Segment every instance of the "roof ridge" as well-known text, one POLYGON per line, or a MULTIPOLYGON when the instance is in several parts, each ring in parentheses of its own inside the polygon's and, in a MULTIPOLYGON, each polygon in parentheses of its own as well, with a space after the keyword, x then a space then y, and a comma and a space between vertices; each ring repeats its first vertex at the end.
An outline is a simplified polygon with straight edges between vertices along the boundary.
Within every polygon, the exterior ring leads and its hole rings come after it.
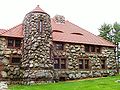
POLYGON ((23 25, 21 24, 23 23, 19 24, 9 29, 2 33, 1 34, 1 35, 4 34, 9 31, 14 29, 15 28, 21 25, 23 25))

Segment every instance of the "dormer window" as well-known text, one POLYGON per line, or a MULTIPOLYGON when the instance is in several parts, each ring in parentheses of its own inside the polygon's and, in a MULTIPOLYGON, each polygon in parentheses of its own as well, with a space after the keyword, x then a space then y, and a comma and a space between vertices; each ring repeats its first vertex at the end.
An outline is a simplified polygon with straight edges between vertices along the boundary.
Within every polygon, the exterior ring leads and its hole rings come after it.
POLYGON ((43 21, 41 19, 38 23, 38 32, 42 32, 43 30, 43 21))

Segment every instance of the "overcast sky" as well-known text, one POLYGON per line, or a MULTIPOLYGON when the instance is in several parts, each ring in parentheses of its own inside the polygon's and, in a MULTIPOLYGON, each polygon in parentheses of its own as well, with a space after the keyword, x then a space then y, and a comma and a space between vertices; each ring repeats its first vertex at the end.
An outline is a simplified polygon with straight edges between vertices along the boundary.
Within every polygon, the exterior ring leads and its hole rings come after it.
POLYGON ((46 12, 52 17, 53 17, 57 14, 65 16, 66 20, 67 20, 89 31, 96 35, 98 35, 99 34, 98 29, 104 22, 112 24, 117 21, 119 24, 120 22, 120 0, 0 0, 0 29, 7 29, 12 28, 12 27, 21 23, 22 23, 23 20, 26 13, 30 12, 32 10, 38 5, 46 12))

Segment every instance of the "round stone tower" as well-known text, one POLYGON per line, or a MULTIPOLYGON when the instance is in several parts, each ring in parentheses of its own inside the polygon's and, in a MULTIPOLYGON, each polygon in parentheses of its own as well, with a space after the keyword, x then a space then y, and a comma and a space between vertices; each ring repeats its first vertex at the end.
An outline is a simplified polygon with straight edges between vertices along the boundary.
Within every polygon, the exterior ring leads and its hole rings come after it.
POLYGON ((23 22, 24 37, 23 46, 23 53, 22 66, 24 75, 23 76, 24 82, 28 83, 29 82, 49 82, 53 80, 53 64, 51 60, 51 49, 50 49, 52 41, 51 29, 51 21, 50 16, 39 7, 39 4, 35 9, 27 14, 26 15, 23 22))

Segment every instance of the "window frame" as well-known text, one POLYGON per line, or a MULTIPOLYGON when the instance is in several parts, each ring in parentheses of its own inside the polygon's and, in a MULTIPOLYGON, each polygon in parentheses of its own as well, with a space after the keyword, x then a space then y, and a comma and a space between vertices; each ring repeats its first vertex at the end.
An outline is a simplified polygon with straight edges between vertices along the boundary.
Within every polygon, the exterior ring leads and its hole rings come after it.
POLYGON ((20 65, 21 63, 22 56, 18 55, 12 55, 10 58, 10 64, 13 65, 20 65), (14 63, 12 62, 13 58, 19 58, 20 60, 20 62, 18 63, 14 63))
POLYGON ((101 53, 101 46, 95 45, 90 45, 86 44, 85 46, 84 44, 84 51, 87 53, 99 53, 97 54, 101 53), (86 47, 88 47, 88 50, 86 50, 86 47), (95 51, 92 51, 92 47, 94 50, 95 51), (98 50, 99 48, 99 52, 98 50))
POLYGON ((67 59, 63 57, 54 57, 53 59, 54 65, 54 69, 64 70, 67 69, 67 59), (55 60, 58 60, 58 66, 56 66, 60 68, 55 68, 55 60), (65 63, 63 64, 61 63, 63 59, 64 61, 65 59, 65 63), (66 68, 62 68, 62 65, 66 65, 64 67, 66 68))
POLYGON ((14 47, 14 39, 12 38, 8 38, 7 41, 7 47, 14 47), (9 45, 9 40, 12 40, 13 41, 13 45, 9 45))
POLYGON ((41 33, 43 32, 43 20, 39 20, 38 23, 38 32, 41 33))
POLYGON ((54 46, 55 50, 61 51, 64 50, 64 43, 60 42, 54 42, 54 46), (61 43, 61 47, 56 45, 60 45, 61 43), (57 47, 58 47, 58 48, 57 49, 57 47), (60 47, 60 48, 59 49, 59 47, 60 47))
POLYGON ((22 44, 21 41, 22 43, 22 39, 20 38, 8 38, 6 39, 7 41, 7 48, 21 48, 22 44), (13 45, 11 46, 9 46, 9 40, 13 40, 13 45), (18 46, 16 46, 16 41, 19 40, 20 40, 20 45, 18 46))
POLYGON ((101 68, 101 69, 105 70, 103 69, 107 69, 106 60, 106 58, 102 58, 101 60, 101 68), (104 63, 105 64, 102 64, 103 62, 102 61, 104 61, 104 63), (102 66, 104 65, 104 68, 102 66))
POLYGON ((83 63, 82 67, 84 68, 80 68, 80 63, 79 66, 79 70, 90 70, 91 69, 90 62, 89 58, 79 58, 78 60, 79 64, 81 59, 83 63), (85 63, 85 61, 88 61, 88 68, 86 68, 85 63))

